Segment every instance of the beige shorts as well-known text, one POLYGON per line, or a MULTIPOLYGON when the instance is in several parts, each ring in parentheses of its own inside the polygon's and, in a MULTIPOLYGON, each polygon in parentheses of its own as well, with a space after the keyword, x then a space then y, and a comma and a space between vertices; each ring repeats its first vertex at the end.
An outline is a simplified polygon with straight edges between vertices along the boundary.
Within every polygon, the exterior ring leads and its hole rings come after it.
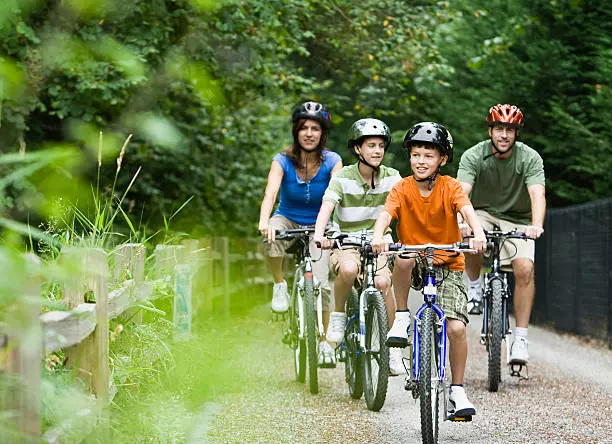
MULTIPOLYGON (((333 305, 332 302, 333 297, 331 286, 329 282, 329 251, 318 248, 312 239, 309 245, 311 256, 313 260, 312 266, 314 274, 319 281, 321 286, 322 304, 323 311, 330 311, 333 305)), ((275 240, 272 244, 264 243, 264 253, 270 257, 284 257, 286 249, 290 247, 296 241, 292 240, 275 240)), ((270 225, 276 229, 280 230, 287 229, 295 229, 304 228, 303 226, 281 215, 275 214, 270 219, 270 225)))
MULTIPOLYGON (((500 254, 501 266, 510 266, 513 259, 524 258, 530 259, 533 263, 535 255, 535 241, 532 239, 508 239, 503 244, 500 254)), ((515 230, 524 232, 527 226, 503 220, 491 215, 483 210, 476 210, 476 213, 480 220, 482 225, 485 230, 491 230, 498 229, 502 231, 510 231, 515 230)))
MULTIPOLYGON (((330 255, 330 268, 335 275, 337 275, 340 267, 340 264, 346 261, 351 261, 358 265, 358 278, 361 279, 361 258, 359 249, 355 248, 350 248, 346 249, 334 249, 330 255)), ((374 264, 375 276, 379 276, 386 277, 391 283, 391 274, 392 276, 391 268, 389 264, 389 255, 382 255, 374 258, 374 264)))

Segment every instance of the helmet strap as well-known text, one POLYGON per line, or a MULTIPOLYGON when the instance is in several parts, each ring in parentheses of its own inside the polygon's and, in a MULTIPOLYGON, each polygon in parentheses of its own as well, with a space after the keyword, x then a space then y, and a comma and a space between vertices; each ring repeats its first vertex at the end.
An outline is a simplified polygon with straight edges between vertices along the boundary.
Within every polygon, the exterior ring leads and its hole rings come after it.
POLYGON ((493 152, 486 155, 483 159, 484 160, 486 160, 496 154, 501 154, 501 155, 505 154, 509 152, 513 149, 514 145, 514 142, 512 145, 508 150, 504 151, 499 150, 495 145, 492 139, 491 138, 491 143, 493 150, 493 152))
MULTIPOLYGON (((362 163, 372 169, 371 186, 372 189, 375 189, 375 178, 376 174, 379 174, 380 169, 380 165, 375 167, 366 161, 361 154, 359 150, 359 154, 355 153, 357 155, 358 159, 358 163, 362 163)), ((357 145, 356 144, 353 148, 354 153, 355 151, 355 147, 357 147, 357 145)))
POLYGON ((427 178, 423 179, 414 179, 418 182, 428 182, 427 189, 428 187, 428 191, 431 191, 433 187, 435 181, 440 171, 440 167, 438 167, 435 173, 431 176, 427 178))

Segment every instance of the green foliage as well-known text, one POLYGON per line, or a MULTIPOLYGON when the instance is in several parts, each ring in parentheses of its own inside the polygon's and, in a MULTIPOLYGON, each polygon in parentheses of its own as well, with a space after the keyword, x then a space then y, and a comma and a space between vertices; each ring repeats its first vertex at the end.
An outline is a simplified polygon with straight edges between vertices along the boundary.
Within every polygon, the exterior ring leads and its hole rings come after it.
MULTIPOLYGON (((310 97, 328 103, 334 117, 330 143, 349 161, 353 159, 344 150, 346 128, 357 118, 374 115, 388 122, 397 135, 393 150, 406 129, 420 120, 438 120, 447 125, 455 137, 458 153, 487 136, 483 122, 488 107, 499 102, 516 103, 524 109, 528 123, 520 136, 545 156, 551 202, 562 205, 609 195, 609 141, 611 51, 610 6, 577 0, 494 2, 457 0, 452 2, 380 0, 317 2, 310 0, 234 1, 142 0, 89 2, 41 0, 6 3, 0 10, 0 141, 5 151, 40 151, 51 141, 67 142, 78 156, 77 167, 32 171, 3 186, 1 203, 10 216, 36 222, 50 210, 41 204, 31 207, 34 195, 39 203, 61 195, 75 202, 65 178, 89 183, 96 179, 97 135, 101 129, 110 139, 120 134, 134 134, 123 163, 126 174, 117 178, 117 188, 125 190, 140 167, 139 177, 120 204, 127 231, 131 230, 128 219, 156 229, 189 199, 189 203, 173 221, 178 229, 199 234, 217 234, 221 225, 225 233, 242 234, 253 232, 271 156, 291 141, 288 120, 293 104, 310 97)), ((105 164, 100 171, 101 183, 112 183, 115 171, 105 164)), ((397 153, 389 160, 404 173, 409 172, 404 156, 397 153)), ((107 141, 103 160, 118 156, 118 144, 107 141)), ((0 174, 10 177, 10 167, 0 166, 0 174)))

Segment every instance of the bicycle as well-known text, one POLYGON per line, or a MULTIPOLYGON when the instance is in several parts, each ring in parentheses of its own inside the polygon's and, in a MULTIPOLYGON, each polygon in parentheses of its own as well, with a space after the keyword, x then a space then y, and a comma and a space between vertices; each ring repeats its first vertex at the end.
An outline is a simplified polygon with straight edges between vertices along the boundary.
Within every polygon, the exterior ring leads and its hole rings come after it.
POLYGON ((295 240, 297 244, 293 248, 296 267, 292 284, 292 290, 289 298, 288 319, 288 325, 283 337, 283 342, 289 345, 294 352, 294 366, 295 374, 297 382, 305 382, 306 367, 308 367, 310 393, 314 394, 318 393, 318 362, 319 340, 324 334, 322 314, 322 299, 319 282, 314 275, 312 269, 313 260, 310 253, 309 242, 315 227, 294 229, 276 230, 276 240, 295 240))
POLYGON ((345 328, 344 340, 340 344, 337 349, 339 360, 345 362, 345 376, 349 389, 350 396, 354 399, 359 399, 364 394, 368 410, 378 411, 383 407, 386 397, 389 373, 389 350, 385 343, 388 327, 388 317, 383 295, 374 285, 375 268, 374 261, 375 254, 366 234, 361 235, 358 241, 347 240, 348 235, 344 234, 334 238, 337 247, 356 247, 360 249, 362 275, 360 280, 356 280, 346 303, 347 322, 345 328))
POLYGON ((437 287, 442 281, 436 282, 434 261, 444 253, 477 252, 464 243, 439 245, 434 244, 414 245, 390 244, 389 252, 404 258, 415 258, 423 262, 425 266, 421 276, 417 276, 421 282, 412 282, 414 288, 423 290, 424 302, 414 315, 412 334, 413 339, 409 346, 413 349, 409 356, 409 369, 405 389, 411 392, 414 399, 420 399, 421 434, 424 443, 436 443, 438 439, 439 425, 439 397, 442 392, 445 411, 444 420, 457 421, 472 421, 472 416, 455 416, 447 398, 448 388, 445 383, 446 357, 447 350, 446 319, 443 309, 436 303, 437 287))
POLYGON ((501 355, 502 341, 506 341, 506 362, 510 369, 510 376, 522 377, 520 373, 526 364, 510 363, 510 356, 509 337, 511 332, 507 306, 509 292, 506 272, 502 270, 500 258, 501 249, 506 239, 529 239, 524 232, 514 231, 505 232, 501 231, 485 231, 488 247, 491 254, 489 259, 491 263, 490 270, 484 274, 483 316, 480 342, 485 346, 488 352, 488 382, 487 387, 490 392, 497 392, 501 379, 501 355))

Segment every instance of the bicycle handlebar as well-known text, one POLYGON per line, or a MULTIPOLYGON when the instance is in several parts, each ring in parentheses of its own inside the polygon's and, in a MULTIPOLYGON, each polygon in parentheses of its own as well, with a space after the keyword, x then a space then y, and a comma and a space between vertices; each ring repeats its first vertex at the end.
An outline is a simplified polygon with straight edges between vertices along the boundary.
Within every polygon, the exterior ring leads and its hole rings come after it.
POLYGON ((405 245, 397 243, 391 244, 389 246, 389 252, 406 253, 412 253, 421 252, 429 250, 434 250, 452 252, 477 253, 477 250, 469 248, 469 243, 457 242, 452 244, 430 244, 432 243, 417 245, 405 245))

